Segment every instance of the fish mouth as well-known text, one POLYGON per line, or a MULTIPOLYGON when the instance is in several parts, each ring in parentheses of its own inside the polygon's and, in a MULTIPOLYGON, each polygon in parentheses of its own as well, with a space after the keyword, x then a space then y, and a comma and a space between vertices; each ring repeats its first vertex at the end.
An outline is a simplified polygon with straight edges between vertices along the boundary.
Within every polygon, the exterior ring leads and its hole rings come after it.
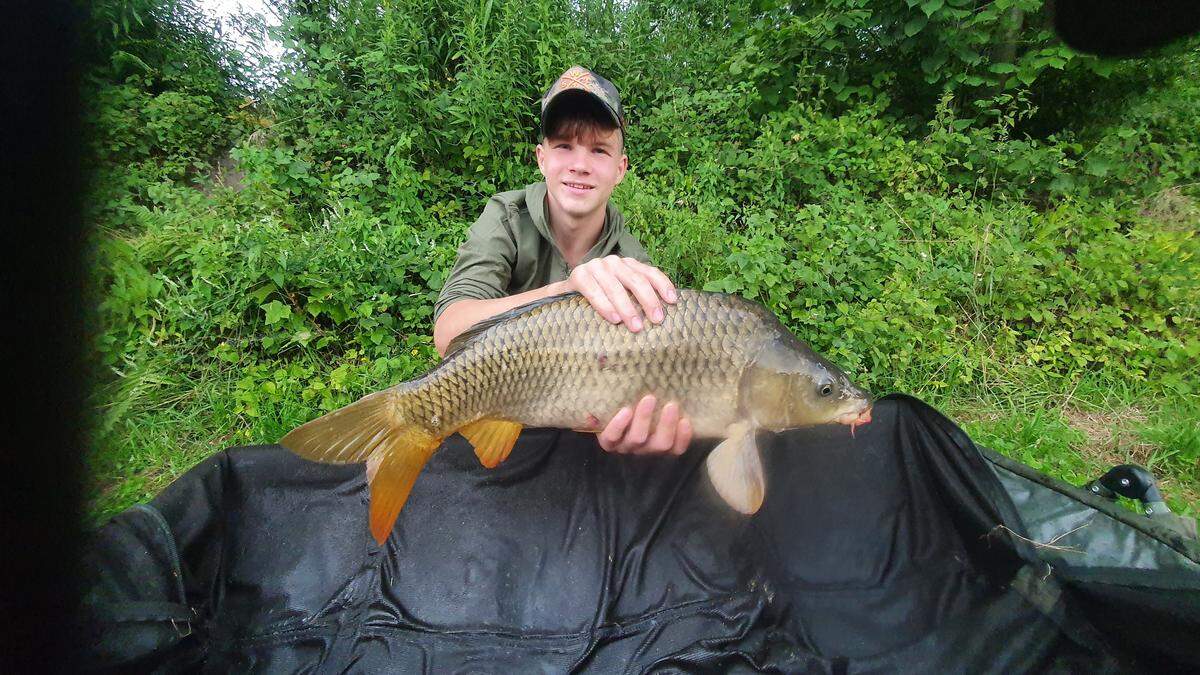
POLYGON ((843 414, 836 419, 838 423, 850 426, 851 436, 854 437, 856 427, 868 424, 872 419, 872 406, 868 401, 857 411, 843 414))

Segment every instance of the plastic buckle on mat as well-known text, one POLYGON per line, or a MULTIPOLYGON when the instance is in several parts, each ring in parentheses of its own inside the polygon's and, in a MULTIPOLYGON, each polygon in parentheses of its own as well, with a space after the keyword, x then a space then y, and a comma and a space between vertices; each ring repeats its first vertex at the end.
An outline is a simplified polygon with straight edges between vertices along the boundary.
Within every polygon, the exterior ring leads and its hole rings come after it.
POLYGON ((1158 507, 1157 513, 1169 512, 1157 487, 1153 474, 1141 466, 1129 464, 1115 466, 1098 479, 1088 483, 1085 487, 1093 493, 1108 499, 1115 499, 1119 496, 1140 501, 1146 507, 1146 516, 1153 516, 1156 512, 1155 507, 1158 507))
POLYGON ((1153 474, 1142 466, 1131 464, 1123 464, 1115 466, 1098 479, 1092 481, 1085 485, 1085 489, 1107 499, 1114 500, 1119 496, 1138 500, 1142 505, 1145 516, 1191 539, 1197 539, 1197 528, 1195 519, 1181 517, 1171 512, 1158 488, 1153 474))

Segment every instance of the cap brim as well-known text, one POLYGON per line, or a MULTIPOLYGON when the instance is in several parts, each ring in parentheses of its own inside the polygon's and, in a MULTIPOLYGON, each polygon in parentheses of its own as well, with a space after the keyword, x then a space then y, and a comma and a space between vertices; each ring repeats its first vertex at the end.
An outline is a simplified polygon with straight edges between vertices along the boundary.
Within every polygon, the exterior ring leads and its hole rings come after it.
POLYGON ((547 127, 546 123, 557 111, 565 101, 577 98, 593 102, 606 112, 620 131, 624 134, 624 126, 620 117, 614 109, 602 98, 584 89, 567 89, 556 94, 545 106, 541 114, 541 129, 544 136, 547 127))

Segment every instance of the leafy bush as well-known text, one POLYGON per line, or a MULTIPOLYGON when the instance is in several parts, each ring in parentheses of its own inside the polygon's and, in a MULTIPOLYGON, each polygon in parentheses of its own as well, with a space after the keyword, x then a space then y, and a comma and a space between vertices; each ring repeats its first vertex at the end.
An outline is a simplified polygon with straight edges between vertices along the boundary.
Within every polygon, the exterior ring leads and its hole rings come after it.
MULTIPOLYGON (((1197 268, 1200 72, 1194 42, 1139 61, 1108 63, 1070 52, 1054 41, 1040 0, 833 0, 811 3, 613 3, 499 0, 478 3, 336 0, 286 4, 280 35, 289 50, 275 90, 255 92, 240 56, 217 37, 189 0, 96 4, 93 21, 97 55, 89 83, 96 155, 96 353, 104 369, 96 390, 98 450, 93 455, 102 515, 145 496, 213 450, 233 442, 272 442, 295 424, 425 370, 436 358, 429 339, 431 306, 463 234, 489 195, 539 178, 532 158, 538 99, 549 82, 571 63, 590 64, 620 85, 632 120, 627 146, 632 168, 615 199, 652 255, 679 285, 738 293, 766 303, 794 330, 876 392, 901 389, 938 401, 1035 399, 1048 410, 1086 381, 1126 391, 1142 405, 1199 414, 1200 400, 1191 366, 1200 356, 1197 268), (209 177, 227 149, 240 179, 235 190, 209 177)), ((1162 465, 1181 477, 1194 469, 1191 427, 1166 426, 1144 432, 1163 441, 1162 465)), ((1053 413, 1010 430, 984 425, 988 441, 1017 453, 1053 413)), ((1079 434, 1054 431, 1063 448, 1081 443, 1079 434)), ((1077 460, 1042 463, 1080 470, 1077 460)))

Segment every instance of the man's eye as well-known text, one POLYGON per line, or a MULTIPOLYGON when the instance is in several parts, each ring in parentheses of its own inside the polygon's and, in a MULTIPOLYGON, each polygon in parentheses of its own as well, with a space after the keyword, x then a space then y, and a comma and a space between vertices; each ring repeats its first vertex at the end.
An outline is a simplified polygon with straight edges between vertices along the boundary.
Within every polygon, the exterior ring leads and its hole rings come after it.
POLYGON ((607 150, 602 148, 596 148, 592 151, 597 153, 606 155, 609 154, 607 150))

